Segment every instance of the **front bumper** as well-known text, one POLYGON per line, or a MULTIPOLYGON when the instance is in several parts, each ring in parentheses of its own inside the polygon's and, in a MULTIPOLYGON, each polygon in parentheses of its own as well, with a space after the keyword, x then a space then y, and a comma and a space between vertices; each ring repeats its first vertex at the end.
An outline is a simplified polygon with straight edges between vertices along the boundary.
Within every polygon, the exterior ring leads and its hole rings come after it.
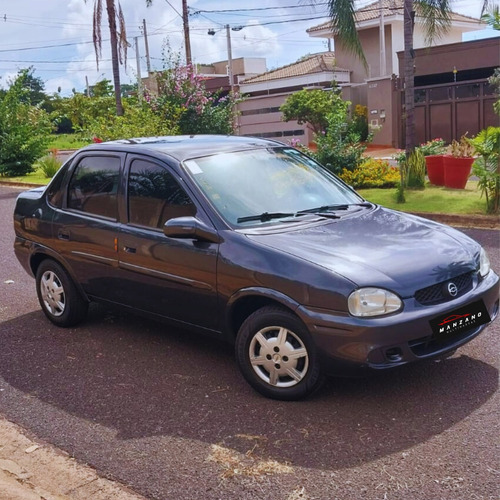
POLYGON ((358 318, 348 315, 338 315, 323 309, 300 307, 297 312, 308 327, 318 348, 324 371, 333 374, 352 374, 364 369, 385 369, 427 358, 438 357, 463 345, 478 335, 487 325, 476 327, 442 339, 433 337, 430 321, 444 314, 450 314, 456 310, 480 300, 484 302, 492 321, 497 317, 499 306, 499 277, 491 270, 486 277, 478 282, 476 287, 468 293, 458 298, 438 305, 422 306, 413 298, 404 300, 404 311, 390 316, 374 318, 358 318))

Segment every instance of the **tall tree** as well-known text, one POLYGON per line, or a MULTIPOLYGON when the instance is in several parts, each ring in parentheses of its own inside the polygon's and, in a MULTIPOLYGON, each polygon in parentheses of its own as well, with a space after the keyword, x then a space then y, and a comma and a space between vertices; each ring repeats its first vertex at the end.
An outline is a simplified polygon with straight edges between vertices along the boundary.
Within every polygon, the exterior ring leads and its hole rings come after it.
MULTIPOLYGON (((414 67, 413 30, 416 15, 422 21, 426 35, 426 40, 429 44, 440 34, 446 31, 450 24, 451 4, 452 0, 403 0, 404 16, 404 72, 405 96, 405 109, 406 119, 405 124, 406 140, 405 147, 408 155, 415 147, 414 82, 414 67)), ((366 66, 366 61, 356 27, 355 0, 328 0, 332 26, 338 38, 349 49, 362 60, 366 66)), ((490 0, 482 0, 482 15, 487 8, 490 0)))
MULTIPOLYGON (((126 31, 124 15, 119 2, 115 3, 115 0, 105 0, 110 35, 112 66, 113 77, 116 106, 116 113, 119 117, 123 115, 123 107, 121 97, 121 90, 119 68, 120 64, 126 64, 128 42, 126 38, 126 31)), ((101 27, 103 4, 103 0, 94 0, 93 25, 93 39, 96 57, 97 68, 99 65, 99 59, 102 54, 102 36, 101 27)), ((152 0, 145 0, 147 6, 152 5, 152 0)))
POLYGON ((47 99, 47 95, 45 93, 45 85, 42 79, 34 76, 34 67, 30 66, 29 68, 22 69, 18 71, 15 83, 27 91, 20 97, 24 103, 36 106, 42 103, 47 99))

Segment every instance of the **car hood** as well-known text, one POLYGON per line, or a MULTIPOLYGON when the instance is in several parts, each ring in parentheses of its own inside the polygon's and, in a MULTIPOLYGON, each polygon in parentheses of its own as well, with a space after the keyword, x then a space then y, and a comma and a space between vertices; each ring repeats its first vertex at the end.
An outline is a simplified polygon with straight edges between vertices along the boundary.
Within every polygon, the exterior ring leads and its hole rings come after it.
POLYGON ((465 235, 449 227, 422 218, 379 207, 359 214, 347 215, 331 222, 293 229, 289 228, 271 233, 246 235, 255 241, 334 272, 353 282, 355 286, 377 286, 392 290, 404 297, 412 296, 416 290, 441 282, 477 268, 480 246, 465 235))

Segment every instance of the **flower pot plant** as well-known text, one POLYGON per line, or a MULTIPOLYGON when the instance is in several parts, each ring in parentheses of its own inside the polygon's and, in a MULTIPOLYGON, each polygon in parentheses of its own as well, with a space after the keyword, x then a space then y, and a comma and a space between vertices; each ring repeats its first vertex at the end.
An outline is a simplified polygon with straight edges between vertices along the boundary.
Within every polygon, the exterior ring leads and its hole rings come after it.
POLYGON ((464 134, 460 139, 460 141, 453 140, 450 149, 450 154, 444 155, 444 183, 445 187, 459 189, 464 189, 470 174, 472 165, 474 161, 474 157, 473 157, 475 150, 473 146, 464 134))
POLYGON ((422 144, 418 148, 425 158, 428 177, 431 184, 440 186, 444 186, 444 176, 443 155, 445 152, 445 144, 443 138, 436 138, 422 144))

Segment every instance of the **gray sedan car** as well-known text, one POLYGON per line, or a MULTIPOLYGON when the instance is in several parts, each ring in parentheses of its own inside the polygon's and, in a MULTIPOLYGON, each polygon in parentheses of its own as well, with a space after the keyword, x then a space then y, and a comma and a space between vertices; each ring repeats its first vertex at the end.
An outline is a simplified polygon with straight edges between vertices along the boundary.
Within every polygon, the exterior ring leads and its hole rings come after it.
POLYGON ((27 191, 18 197, 14 216, 16 256, 34 278, 41 308, 50 321, 59 326, 73 326, 84 319, 90 300, 119 306, 230 341, 235 345, 236 359, 244 377, 260 393, 276 399, 298 399, 316 390, 324 374, 347 374, 392 368, 410 362, 446 355, 477 336, 499 313, 499 280, 481 246, 458 230, 370 203, 307 156, 282 143, 252 138, 212 136, 138 138, 98 144, 81 149, 66 162, 48 187, 27 191))

